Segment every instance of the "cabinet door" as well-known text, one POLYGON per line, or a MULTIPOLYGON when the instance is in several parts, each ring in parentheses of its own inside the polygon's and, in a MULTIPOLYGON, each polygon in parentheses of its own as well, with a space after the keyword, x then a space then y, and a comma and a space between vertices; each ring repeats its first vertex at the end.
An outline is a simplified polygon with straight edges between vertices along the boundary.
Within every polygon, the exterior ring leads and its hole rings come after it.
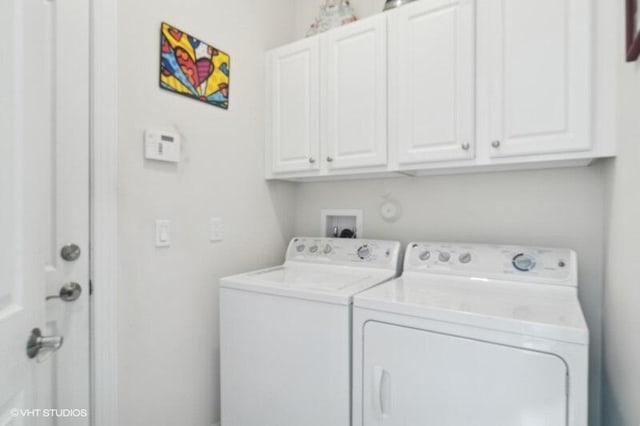
POLYGON ((469 159, 474 157, 474 107, 475 71, 474 48, 475 32, 474 5, 472 0, 423 0, 396 10, 390 13, 390 136, 391 146, 397 150, 399 164, 407 164, 451 160, 469 159))
POLYGON ((566 152, 590 149, 591 144, 590 137, 590 71, 591 67, 590 40, 590 0, 492 0, 486 3, 491 8, 486 28, 490 41, 489 54, 489 107, 490 121, 491 155, 497 157, 566 152))
POLYGON ((271 168, 273 173, 309 171, 319 169, 319 121, 320 117, 319 78, 319 45, 318 38, 314 37, 271 51, 268 55, 268 70, 271 74, 267 104, 269 108, 267 121, 271 147, 271 168))
POLYGON ((554 355, 377 322, 367 322, 364 331, 363 388, 362 400, 363 414, 363 426, 383 425, 388 426, 426 425, 447 426, 473 425, 478 426, 502 426, 529 425, 566 426, 567 412, 567 367, 562 359, 554 355))
POLYGON ((327 32, 325 41, 326 63, 326 102, 323 109, 324 117, 323 128, 327 151, 326 159, 328 170, 387 165, 387 66, 386 43, 386 16, 382 15, 327 32))

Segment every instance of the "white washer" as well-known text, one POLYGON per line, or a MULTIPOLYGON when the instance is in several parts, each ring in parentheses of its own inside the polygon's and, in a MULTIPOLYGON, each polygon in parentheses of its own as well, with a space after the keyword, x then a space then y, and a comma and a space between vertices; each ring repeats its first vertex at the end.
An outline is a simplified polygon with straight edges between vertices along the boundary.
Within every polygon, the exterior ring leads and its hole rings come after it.
POLYGON ((221 279, 220 301, 221 317, 221 376, 222 426, 349 426, 351 418, 351 328, 353 295, 398 276, 401 256, 400 242, 349 239, 293 238, 287 250, 285 263, 280 266, 221 279))
POLYGON ((353 426, 385 425, 390 426, 424 425, 453 426, 587 426, 588 401, 588 331, 577 296, 577 261, 572 250, 486 245, 433 243, 412 243, 407 247, 402 277, 361 293, 354 298, 354 371, 353 426))

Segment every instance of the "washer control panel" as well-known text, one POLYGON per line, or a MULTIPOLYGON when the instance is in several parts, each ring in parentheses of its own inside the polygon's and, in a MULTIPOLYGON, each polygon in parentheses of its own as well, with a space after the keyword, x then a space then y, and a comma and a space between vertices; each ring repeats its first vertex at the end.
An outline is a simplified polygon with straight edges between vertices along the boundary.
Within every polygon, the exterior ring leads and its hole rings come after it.
POLYGON ((420 272, 497 279, 531 281, 551 281, 561 284, 576 285, 577 267, 576 254, 572 250, 563 249, 498 245, 424 242, 414 242, 407 246, 404 262, 404 272, 420 272))
POLYGON ((291 240, 287 253, 287 261, 292 260, 316 263, 354 265, 398 269, 401 255, 400 243, 396 241, 358 239, 297 237, 291 240))

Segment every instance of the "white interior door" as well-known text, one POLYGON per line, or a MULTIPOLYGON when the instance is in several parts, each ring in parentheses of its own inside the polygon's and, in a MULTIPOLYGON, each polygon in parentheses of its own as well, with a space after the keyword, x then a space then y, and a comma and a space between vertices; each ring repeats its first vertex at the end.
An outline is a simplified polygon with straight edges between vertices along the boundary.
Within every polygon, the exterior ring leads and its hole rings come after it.
POLYGON ((531 425, 566 426, 567 416, 567 367, 563 360, 553 355, 404 327, 368 321, 364 329, 363 392, 363 425, 408 426, 428 425, 447 426, 527 426, 531 425))
POLYGON ((375 17, 328 32, 325 40, 325 49, 326 65, 323 77, 326 84, 326 102, 323 106, 323 115, 327 152, 326 162, 329 170, 387 165, 387 23, 385 14, 375 17))
POLYGON ((89 178, 89 3, 67 0, 43 1, 7 0, 3 5, 0 21, 5 40, 0 45, 0 56, 4 61, 0 73, 5 89, 0 92, 0 127, 3 137, 0 147, 0 229, 6 240, 0 248, 0 353, 0 424, 89 425, 89 178), (31 360, 26 353, 27 340, 36 327, 45 336, 64 337, 62 345, 56 352, 43 349, 31 360), (58 295, 64 283, 77 282, 83 290, 76 301, 65 301, 47 296, 58 295), (82 252, 76 261, 66 261, 61 258, 61 247, 75 243, 82 252))
POLYGON ((474 105, 475 93, 475 17, 473 0, 423 0, 392 11, 390 15, 390 65, 389 69, 390 127, 390 144, 397 150, 399 163, 405 165, 438 161, 473 159, 475 151, 474 105))

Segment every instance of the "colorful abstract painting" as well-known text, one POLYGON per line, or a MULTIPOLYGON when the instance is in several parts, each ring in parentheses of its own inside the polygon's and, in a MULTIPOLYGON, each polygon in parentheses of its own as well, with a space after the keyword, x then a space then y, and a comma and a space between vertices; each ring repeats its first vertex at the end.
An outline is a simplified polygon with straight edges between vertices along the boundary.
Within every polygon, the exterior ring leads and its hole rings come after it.
POLYGON ((221 108, 228 109, 229 101, 229 87, 230 59, 229 55, 201 41, 166 23, 162 23, 161 30, 160 86, 164 89, 194 98, 221 108))

